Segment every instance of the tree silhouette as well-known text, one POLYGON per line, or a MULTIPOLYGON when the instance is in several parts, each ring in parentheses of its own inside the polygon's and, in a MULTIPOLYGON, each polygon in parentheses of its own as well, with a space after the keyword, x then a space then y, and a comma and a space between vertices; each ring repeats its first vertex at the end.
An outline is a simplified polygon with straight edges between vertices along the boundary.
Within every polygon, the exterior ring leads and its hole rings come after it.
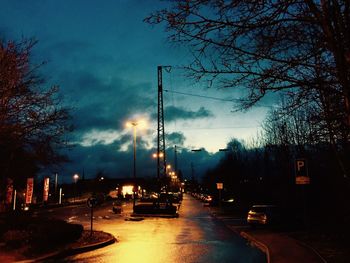
POLYGON ((267 1, 254 1, 174 0, 167 9, 156 11, 144 20, 151 24, 164 23, 169 34, 169 40, 183 45, 187 44, 193 56, 192 62, 185 67, 190 76, 197 80, 203 80, 221 87, 241 90, 242 98, 239 108, 246 109, 254 105, 268 93, 275 92, 283 92, 288 99, 284 105, 291 111, 310 103, 316 103, 319 108, 319 117, 329 124, 325 127, 338 145, 340 141, 348 148, 350 129, 350 15, 348 1, 334 0, 314 1, 310 0, 294 1, 271 0, 267 1))
POLYGON ((41 165, 50 165, 59 163, 65 160, 64 156, 59 154, 58 149, 67 144, 61 136, 71 129, 68 125, 69 114, 67 109, 61 106, 58 94, 58 87, 45 88, 43 79, 37 74, 39 67, 43 64, 37 65, 33 65, 30 61, 30 53, 33 47, 37 42, 32 39, 24 39, 19 42, 10 41, 8 42, 0 41, 0 157, 1 183, 8 177, 13 178, 15 183, 19 184, 25 181, 25 177, 30 177, 35 175, 41 165))

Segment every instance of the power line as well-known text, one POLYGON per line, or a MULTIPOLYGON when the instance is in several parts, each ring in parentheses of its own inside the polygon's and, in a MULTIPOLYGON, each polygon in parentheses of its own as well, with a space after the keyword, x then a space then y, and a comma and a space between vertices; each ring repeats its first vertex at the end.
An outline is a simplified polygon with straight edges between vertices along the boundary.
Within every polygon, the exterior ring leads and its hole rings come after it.
MULTIPOLYGON (((197 97, 214 100, 229 102, 241 103, 242 101, 238 99, 228 99, 220 98, 209 96, 202 95, 189 93, 182 92, 171 90, 162 89, 166 92, 172 93, 175 94, 179 94, 187 96, 197 97)), ((258 107, 264 107, 268 108, 275 107, 272 105, 266 105, 261 104, 257 105, 254 106, 258 107)))
POLYGON ((182 92, 177 91, 169 90, 164 89, 165 92, 173 93, 178 94, 189 96, 198 97, 209 99, 222 101, 233 102, 239 102, 239 100, 237 99, 226 99, 214 97, 201 95, 197 94, 194 94, 182 92))
POLYGON ((189 128, 181 128, 181 130, 212 130, 229 129, 245 129, 261 127, 261 125, 256 125, 258 126, 237 126, 221 127, 205 127, 189 128))

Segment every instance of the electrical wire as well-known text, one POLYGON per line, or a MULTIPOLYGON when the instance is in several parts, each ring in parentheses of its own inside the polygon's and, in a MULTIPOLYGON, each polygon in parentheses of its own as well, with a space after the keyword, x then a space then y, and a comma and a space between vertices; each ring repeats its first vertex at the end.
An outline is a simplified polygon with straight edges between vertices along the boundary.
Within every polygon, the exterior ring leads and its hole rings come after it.
POLYGON ((205 127, 189 128, 181 128, 181 130, 212 130, 235 129, 247 129, 252 128, 263 127, 260 125, 256 125, 258 126, 238 126, 222 127, 205 127))
POLYGON ((197 94, 194 94, 182 92, 171 90, 164 89, 165 92, 167 92, 171 93, 184 95, 188 96, 199 97, 209 99, 217 100, 221 101, 234 102, 239 102, 239 100, 237 99, 226 99, 214 97, 201 95, 197 94))
MULTIPOLYGON (((214 100, 229 102, 241 103, 242 102, 238 99, 228 99, 220 98, 209 96, 202 95, 189 93, 176 91, 172 90, 162 89, 166 92, 188 96, 197 97, 214 100)), ((274 106, 272 105, 266 105, 261 104, 257 105, 254 106, 258 107, 263 107, 270 108, 274 106)))

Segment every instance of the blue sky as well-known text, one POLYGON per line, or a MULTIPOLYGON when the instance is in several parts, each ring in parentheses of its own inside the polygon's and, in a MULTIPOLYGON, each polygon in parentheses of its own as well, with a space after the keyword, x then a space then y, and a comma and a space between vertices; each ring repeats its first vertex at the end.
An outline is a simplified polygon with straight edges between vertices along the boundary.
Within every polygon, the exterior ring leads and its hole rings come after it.
MULTIPOLYGON (((166 33, 161 26, 153 27, 142 21, 149 13, 165 6, 163 1, 151 0, 106 0, 102 1, 82 0, 69 1, 41 0, 26 1, 14 0, 0 0, 0 37, 4 39, 13 39, 18 40, 22 37, 34 37, 39 41, 33 51, 33 61, 45 61, 49 62, 41 69, 48 85, 59 85, 66 105, 73 108, 72 114, 75 131, 69 138, 77 145, 67 153, 72 161, 59 168, 58 173, 69 182, 73 173, 81 173, 84 169, 86 177, 93 177, 99 169, 111 177, 129 177, 132 173, 132 130, 125 128, 125 122, 131 119, 142 118, 147 120, 147 128, 138 131, 137 164, 140 175, 152 175, 156 172, 155 163, 151 156, 156 146, 157 78, 157 65, 170 65, 174 66, 170 73, 163 73, 163 89, 220 98, 237 98, 239 93, 228 90, 209 89, 202 83, 196 83, 185 78, 178 66, 186 64, 190 59, 186 47, 178 47, 168 41, 166 33)), ((179 166, 188 178, 192 161, 198 174, 216 163, 222 153, 217 153, 219 148, 224 148, 229 140, 233 137, 246 140, 256 135, 268 108, 255 108, 247 112, 232 113, 233 103, 164 92, 165 128, 169 153, 168 161, 172 162, 172 149, 175 144, 179 146, 179 166), (205 148, 206 151, 195 154, 190 151, 195 148, 205 148)))

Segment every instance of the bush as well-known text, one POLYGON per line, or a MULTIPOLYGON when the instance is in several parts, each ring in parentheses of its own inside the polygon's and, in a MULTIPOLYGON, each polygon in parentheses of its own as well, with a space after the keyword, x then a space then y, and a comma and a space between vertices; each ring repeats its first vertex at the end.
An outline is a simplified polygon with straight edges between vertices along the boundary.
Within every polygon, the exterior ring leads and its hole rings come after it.
POLYGON ((9 230, 3 234, 3 239, 5 242, 6 246, 7 246, 11 248, 18 248, 27 243, 28 243, 29 238, 30 234, 26 231, 22 230, 9 230))
POLYGON ((75 241, 80 238, 83 231, 83 226, 76 224, 70 224, 62 220, 56 220, 44 218, 33 218, 28 216, 18 215, 9 215, 1 219, 0 232, 0 236, 4 243, 10 248, 18 248, 26 244, 30 244, 34 252, 54 248, 55 246, 75 241))
POLYGON ((31 225, 29 228, 31 233, 31 238, 34 246, 42 247, 51 247, 57 245, 74 241, 78 239, 81 235, 83 231, 83 226, 76 224, 70 224, 64 221, 58 220, 51 220, 49 221, 45 221, 40 224, 31 225))

